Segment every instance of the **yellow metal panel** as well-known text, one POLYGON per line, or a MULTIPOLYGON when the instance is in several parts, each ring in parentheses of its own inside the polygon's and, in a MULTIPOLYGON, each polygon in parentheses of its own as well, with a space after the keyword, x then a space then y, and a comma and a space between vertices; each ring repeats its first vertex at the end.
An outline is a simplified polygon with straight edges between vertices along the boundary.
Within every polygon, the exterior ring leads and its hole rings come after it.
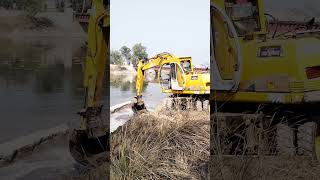
POLYGON ((95 107, 100 106, 101 87, 104 74, 104 70, 106 62, 108 47, 106 40, 109 41, 109 39, 104 39, 109 36, 107 31, 106 35, 100 28, 98 24, 101 20, 106 28, 109 23, 109 16, 106 12, 102 0, 93 0, 93 7, 89 22, 87 39, 88 43, 87 54, 85 63, 84 82, 84 86, 87 90, 86 95, 86 107, 95 107))

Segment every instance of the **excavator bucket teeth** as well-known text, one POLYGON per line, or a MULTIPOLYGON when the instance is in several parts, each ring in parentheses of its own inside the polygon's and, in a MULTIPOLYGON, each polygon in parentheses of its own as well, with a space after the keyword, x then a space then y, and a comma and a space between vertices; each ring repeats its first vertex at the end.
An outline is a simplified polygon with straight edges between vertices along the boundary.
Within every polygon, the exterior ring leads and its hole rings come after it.
POLYGON ((88 137, 85 131, 78 130, 74 130, 71 134, 71 136, 69 142, 69 146, 70 152, 73 158, 79 163, 85 166, 91 165, 92 166, 99 166, 105 162, 109 161, 108 160, 109 143, 107 134, 104 136, 99 137, 95 138, 88 138, 88 137))

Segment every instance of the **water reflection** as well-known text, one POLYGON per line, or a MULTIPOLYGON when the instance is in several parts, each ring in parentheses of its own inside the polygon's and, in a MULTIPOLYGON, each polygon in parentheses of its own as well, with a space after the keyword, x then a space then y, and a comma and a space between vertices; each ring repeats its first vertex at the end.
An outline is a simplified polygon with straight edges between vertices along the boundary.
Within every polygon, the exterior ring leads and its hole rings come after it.
MULTIPOLYGON (((121 91, 130 91, 134 93, 136 92, 135 86, 136 84, 136 77, 130 74, 126 75, 120 75, 112 74, 110 77, 110 86, 114 88, 118 88, 121 91)), ((143 92, 147 89, 148 85, 148 82, 146 81, 145 80, 143 88, 143 92)))
MULTIPOLYGON (((39 130, 51 128, 72 121, 77 122, 81 118, 76 114, 83 106, 84 93, 83 86, 83 63, 85 56, 86 49, 83 47, 85 43, 85 38, 72 38, 68 42, 63 38, 26 38, 21 40, 4 39, 0 39, 0 116, 1 114, 0 122, 2 125, 0 128, 0 143, 14 139, 34 132, 39 130)), ((111 76, 110 82, 104 82, 103 102, 109 101, 113 105, 130 100, 135 96, 135 81, 134 74, 129 75, 111 76), (106 93, 107 87, 110 87, 110 98, 106 93)), ((155 107, 164 96, 161 92, 158 84, 145 82, 143 92, 147 105, 151 108, 155 107)))
MULTIPOLYGON (((128 101, 132 101, 136 94, 135 86, 136 78, 133 74, 124 74, 122 73, 121 75, 113 74, 110 77, 110 104, 111 106, 128 101)), ((161 89, 158 83, 154 78, 153 76, 146 76, 144 84, 142 94, 146 105, 148 110, 153 110, 160 104, 161 104, 163 98, 164 98, 168 95, 161 92, 161 89)))
POLYGON ((82 107, 83 97, 83 92, 82 83, 83 75, 82 62, 85 56, 85 51, 82 47, 85 41, 85 38, 72 38, 67 44, 63 38, 28 38, 16 40, 14 39, 6 39, 2 38, 0 41, 0 94, 1 101, 0 106, 1 119, 0 120, 3 125, 0 129, 0 143, 21 136, 28 134, 41 129, 51 128, 70 121, 79 119, 76 113, 82 107))
POLYGON ((53 66, 51 65, 50 65, 44 68, 39 69, 35 74, 35 92, 40 94, 41 93, 55 93, 61 91, 63 91, 64 87, 64 68, 63 64, 58 64, 53 66))
MULTIPOLYGON (((0 86, 5 88, 21 86, 27 86, 32 87, 34 93, 60 93, 64 88, 64 81, 70 79, 65 76, 70 75, 69 71, 74 68, 68 66, 73 64, 72 59, 63 59, 67 56, 72 57, 72 49, 69 49, 71 55, 67 55, 61 52, 61 49, 58 45, 59 43, 55 41, 41 39, 37 39, 29 42, 25 41, 21 41, 15 42, 14 40, 0 39, 0 42, 4 42, 0 47, 0 77, 1 81, 0 86)), ((76 67, 77 73, 74 79, 67 83, 71 83, 82 81, 82 70, 76 67)))

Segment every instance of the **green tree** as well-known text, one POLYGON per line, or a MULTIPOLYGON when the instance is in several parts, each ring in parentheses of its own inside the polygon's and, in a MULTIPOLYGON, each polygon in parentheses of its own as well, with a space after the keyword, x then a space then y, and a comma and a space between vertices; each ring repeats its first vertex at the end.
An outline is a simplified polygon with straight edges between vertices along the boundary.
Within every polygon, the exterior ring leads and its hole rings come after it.
POLYGON ((127 63, 128 65, 131 60, 132 55, 131 54, 131 49, 126 46, 122 46, 120 50, 120 51, 122 55, 125 59, 127 63))
POLYGON ((112 52, 111 50, 110 57, 111 64, 122 65, 123 65, 124 61, 122 56, 120 52, 115 50, 113 50, 112 52))
POLYGON ((131 61, 133 65, 137 65, 138 62, 143 59, 147 59, 148 57, 147 51, 146 53, 147 48, 140 43, 137 44, 135 44, 132 49, 133 53, 131 60, 131 61))
POLYGON ((33 18, 34 17, 40 12, 42 11, 43 5, 43 0, 25 0, 24 3, 24 9, 28 16, 33 18))

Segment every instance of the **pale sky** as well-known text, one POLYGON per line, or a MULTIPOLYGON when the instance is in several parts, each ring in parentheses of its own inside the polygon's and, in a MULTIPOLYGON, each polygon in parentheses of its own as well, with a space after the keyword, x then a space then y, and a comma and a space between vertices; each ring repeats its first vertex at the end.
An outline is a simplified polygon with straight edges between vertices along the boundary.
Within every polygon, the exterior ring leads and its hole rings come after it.
MULTIPOLYGON (((210 0, 111 0, 111 50, 119 50, 124 45, 131 47, 136 43, 141 43, 147 47, 147 51, 150 57, 162 52, 169 52, 178 56, 191 56, 195 64, 199 65, 204 64, 209 65, 210 49, 210 19, 209 15, 210 9, 210 0)), ((320 13, 320 0, 264 0, 265 11, 283 20, 307 20, 315 15, 319 22, 320 13)))
POLYGON ((163 52, 169 52, 178 56, 191 56, 195 65, 210 64, 210 20, 209 13, 210 11, 209 0, 111 0, 110 4, 111 16, 111 50, 119 50, 124 44, 130 48, 136 43, 141 43, 147 47, 147 51, 150 57, 163 52))

